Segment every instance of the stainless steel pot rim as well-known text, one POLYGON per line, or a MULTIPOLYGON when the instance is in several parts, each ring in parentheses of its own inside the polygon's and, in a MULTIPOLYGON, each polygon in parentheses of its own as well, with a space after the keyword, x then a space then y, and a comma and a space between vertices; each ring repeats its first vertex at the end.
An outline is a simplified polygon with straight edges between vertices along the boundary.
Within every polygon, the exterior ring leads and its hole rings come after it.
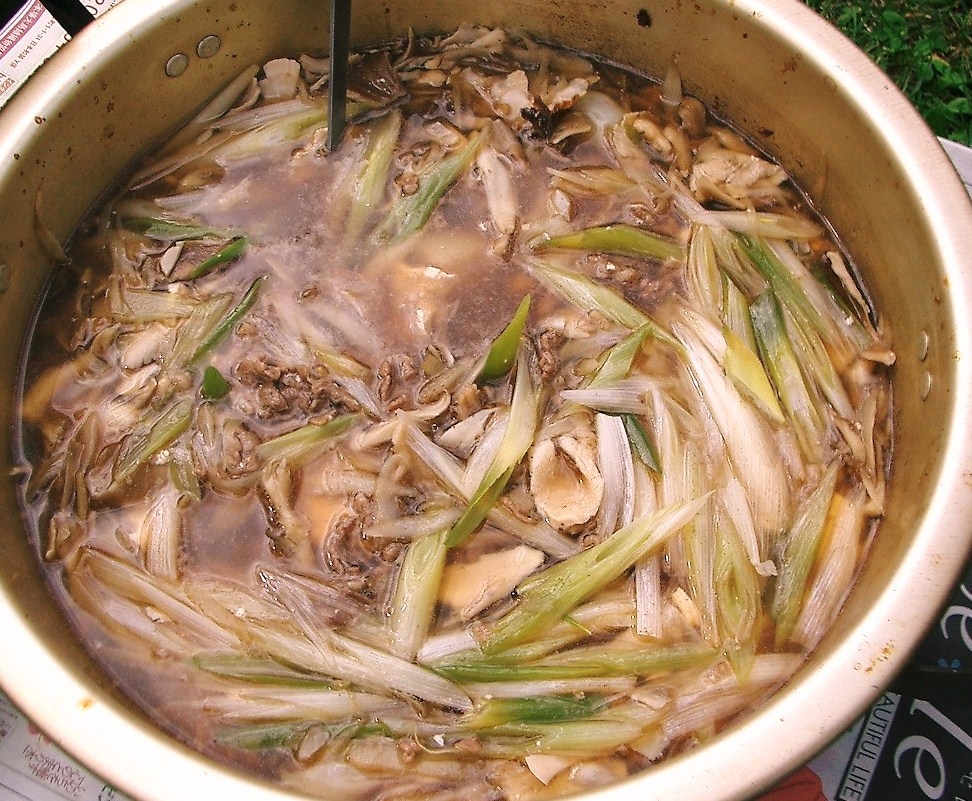
MULTIPOLYGON (((956 415, 930 511, 920 524, 925 535, 910 548, 921 565, 906 575, 895 574, 896 594, 882 594, 842 641, 813 656, 795 681, 761 709, 762 727, 736 727, 707 744, 589 797, 590 801, 618 801, 632 797, 745 799, 778 776, 806 761, 818 747, 836 736, 891 679, 920 637, 913 620, 931 620, 961 567, 972 536, 972 456, 962 444, 972 442, 972 415, 956 415), (749 759, 774 749, 774 760, 749 759), (903 608, 901 595, 912 599, 903 608)), ((200 756, 178 742, 159 736, 157 730, 103 691, 96 680, 57 660, 9 603, 0 603, 0 627, 6 641, 0 655, 0 685, 30 718, 81 762, 122 790, 146 801, 166 801, 178 797, 233 797, 239 801, 273 801, 301 797, 262 784, 200 756)), ((868 111, 876 137, 884 141, 912 182, 906 191, 920 197, 928 216, 943 221, 937 245, 944 261, 966 266, 949 277, 948 298, 957 325, 954 350, 957 355, 955 397, 972 398, 972 206, 947 156, 904 98, 865 56, 796 0, 739 0, 732 3, 734 13, 770 27, 807 58, 822 65, 841 65, 835 73, 840 95, 868 111)), ((75 75, 80 82, 115 49, 150 34, 158 19, 179 15, 194 4, 189 0, 167 0, 157 3, 122 2, 64 47, 0 114, 0 162, 9 163, 36 126, 55 119, 62 84, 56 76, 75 75)))

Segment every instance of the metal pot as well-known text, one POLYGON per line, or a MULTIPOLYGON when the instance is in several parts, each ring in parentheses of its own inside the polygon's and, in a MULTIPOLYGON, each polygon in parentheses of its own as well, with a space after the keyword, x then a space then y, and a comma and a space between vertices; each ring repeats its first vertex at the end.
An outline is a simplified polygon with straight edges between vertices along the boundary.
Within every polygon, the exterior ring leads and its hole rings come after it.
MULTIPOLYGON (((748 133, 803 185, 851 250, 891 333, 898 359, 895 368, 894 454, 885 520, 862 574, 835 626, 793 681, 757 712, 696 749, 590 797, 601 799, 736 799, 748 797, 811 757, 858 715, 894 676, 933 619, 964 563, 972 532, 972 204, 937 141, 886 77, 844 38, 795 0, 604 0, 582 4, 565 0, 355 1, 352 37, 358 45, 416 31, 446 31, 466 20, 520 28, 661 75, 674 57, 687 87, 748 133)), ((124 167, 168 133, 243 66, 283 55, 326 51, 328 8, 311 0, 126 1, 69 42, 0 113, 0 327, 7 332, 0 349, 0 515, 0 685, 35 723, 70 753, 119 789, 143 799, 201 798, 282 799, 287 795, 202 757, 158 731, 118 693, 75 640, 48 593, 21 522, 16 493, 15 424, 18 365, 30 320, 51 269, 36 222, 62 242, 124 167)))

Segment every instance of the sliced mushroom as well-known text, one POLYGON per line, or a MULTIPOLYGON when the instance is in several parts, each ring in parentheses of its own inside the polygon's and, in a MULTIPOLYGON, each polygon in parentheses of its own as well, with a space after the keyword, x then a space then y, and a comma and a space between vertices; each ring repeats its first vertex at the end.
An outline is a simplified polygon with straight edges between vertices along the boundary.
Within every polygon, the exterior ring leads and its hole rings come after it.
POLYGON ((542 565, 545 558, 543 552, 524 545, 519 545, 510 549, 488 553, 471 562, 450 564, 445 569, 440 589, 440 599, 456 611, 463 620, 470 619, 483 610, 510 594, 519 583, 542 565))
POLYGON ((596 456, 587 443, 572 436, 563 435, 553 439, 542 440, 533 447, 530 457, 530 489, 539 512, 554 526, 563 531, 585 523, 596 514, 603 497, 603 480, 597 466, 596 456))

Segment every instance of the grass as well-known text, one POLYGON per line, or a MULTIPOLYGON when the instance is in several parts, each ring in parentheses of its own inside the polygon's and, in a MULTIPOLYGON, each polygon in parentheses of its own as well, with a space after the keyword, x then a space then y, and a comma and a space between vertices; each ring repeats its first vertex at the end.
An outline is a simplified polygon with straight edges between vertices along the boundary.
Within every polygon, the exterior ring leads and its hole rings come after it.
POLYGON ((805 0, 809 6, 829 20, 871 57, 905 94, 937 135, 972 146, 972 7, 963 0, 805 0))

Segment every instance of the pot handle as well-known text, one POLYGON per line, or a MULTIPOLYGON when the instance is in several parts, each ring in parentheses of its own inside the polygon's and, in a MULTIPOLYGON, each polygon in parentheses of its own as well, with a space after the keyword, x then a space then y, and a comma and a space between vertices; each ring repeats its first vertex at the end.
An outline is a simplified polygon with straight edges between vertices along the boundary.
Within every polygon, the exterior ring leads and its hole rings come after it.
POLYGON ((73 37, 94 20, 94 16, 88 9, 81 0, 42 0, 43 4, 51 15, 65 30, 69 35, 73 37))

